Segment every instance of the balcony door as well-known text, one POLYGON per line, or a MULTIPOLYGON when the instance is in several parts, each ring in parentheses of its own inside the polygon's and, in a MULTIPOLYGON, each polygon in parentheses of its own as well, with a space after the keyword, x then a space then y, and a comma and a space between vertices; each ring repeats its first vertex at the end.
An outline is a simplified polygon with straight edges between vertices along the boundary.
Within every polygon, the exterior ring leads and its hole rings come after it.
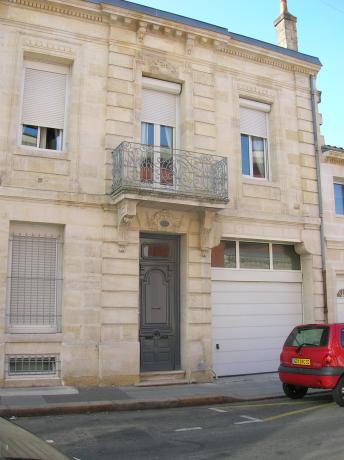
POLYGON ((145 182, 152 183, 164 186, 173 186, 173 156, 174 134, 175 129, 171 126, 168 126, 145 122, 141 122, 141 143, 148 146, 144 151, 141 163, 140 176, 141 182, 145 182))
POLYGON ((174 172, 176 164, 175 165, 174 151, 176 143, 178 102, 178 96, 181 91, 181 85, 176 83, 145 77, 143 79, 141 121, 141 132, 142 156, 140 168, 140 179, 141 183, 153 184, 157 188, 162 187, 166 188, 175 186, 174 172))

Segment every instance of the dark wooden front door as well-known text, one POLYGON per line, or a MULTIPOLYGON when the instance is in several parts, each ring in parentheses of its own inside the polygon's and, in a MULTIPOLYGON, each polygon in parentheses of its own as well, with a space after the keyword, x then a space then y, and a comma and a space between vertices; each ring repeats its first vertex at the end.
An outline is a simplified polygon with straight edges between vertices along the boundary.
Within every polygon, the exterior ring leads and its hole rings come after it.
POLYGON ((141 372, 175 370, 180 368, 179 309, 179 240, 177 236, 142 234, 140 241, 140 360, 141 372))

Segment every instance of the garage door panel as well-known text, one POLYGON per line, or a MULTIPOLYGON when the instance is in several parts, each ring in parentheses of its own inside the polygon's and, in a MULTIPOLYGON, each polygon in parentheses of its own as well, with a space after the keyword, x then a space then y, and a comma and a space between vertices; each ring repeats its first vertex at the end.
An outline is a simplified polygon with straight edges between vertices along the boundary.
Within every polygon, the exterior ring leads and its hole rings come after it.
POLYGON ((273 350, 280 349, 286 339, 277 336, 266 338, 266 337, 242 339, 230 339, 226 338, 218 340, 214 345, 215 349, 215 353, 220 356, 219 354, 228 352, 229 353, 245 351, 251 351, 256 349, 263 350, 273 350), (220 348, 217 351, 215 345, 218 344, 220 348))
POLYGON ((236 304, 247 303, 248 300, 253 302, 255 304, 275 304, 281 301, 293 303, 299 302, 300 294, 296 292, 291 293, 287 291, 281 291, 278 295, 274 292, 269 291, 251 292, 244 292, 245 288, 243 285, 243 292, 229 292, 225 294, 223 293, 215 292, 213 295, 213 302, 217 304, 221 304, 227 297, 229 304, 236 304))
POLYGON ((299 315, 285 315, 271 315, 261 316, 257 315, 245 316, 217 316, 213 317, 213 326, 215 331, 217 327, 227 328, 240 327, 246 327, 246 337, 248 334, 247 328, 254 327, 264 326, 268 326, 295 325, 295 321, 298 321, 299 315))
POLYGON ((215 372, 217 376, 235 375, 239 375, 248 374, 247 369, 250 368, 250 373, 275 372, 277 371, 276 364, 276 358, 271 360, 256 361, 246 362, 248 363, 242 362, 237 362, 231 365, 225 364, 220 364, 215 372))
POLYGON ((225 292, 236 293, 234 292, 242 293, 243 289, 247 292, 265 292, 267 289, 271 292, 276 292, 277 294, 284 290, 289 293, 294 292, 300 293, 301 288, 301 284, 288 282, 289 283, 277 282, 273 282, 269 283, 265 282, 246 282, 224 281, 213 281, 212 283, 214 292, 225 292))
POLYGON ((256 315, 260 316, 269 315, 278 315, 283 314, 287 311, 293 314, 300 314, 300 303, 280 303, 258 305, 252 304, 244 304, 237 305, 239 304, 218 304, 215 311, 213 316, 216 317, 246 315, 256 315))
MULTIPOLYGON (((251 338, 279 337, 278 336, 286 338, 287 334, 291 331, 290 325, 284 325, 282 326, 272 326, 270 327, 264 326, 257 328, 258 327, 253 327, 248 330, 248 327, 236 328, 224 328, 218 327, 213 329, 213 340, 216 344, 215 340, 224 340, 229 338, 234 339, 243 339, 248 336, 251 338)), ((300 320, 298 324, 302 321, 300 320)))
POLYGON ((278 367, 281 348, 288 334, 295 325, 302 322, 301 282, 263 282, 247 281, 243 282, 222 280, 212 282, 213 330, 213 367, 217 375, 235 375, 262 372, 275 372, 278 367), (221 348, 216 350, 216 343, 221 348))

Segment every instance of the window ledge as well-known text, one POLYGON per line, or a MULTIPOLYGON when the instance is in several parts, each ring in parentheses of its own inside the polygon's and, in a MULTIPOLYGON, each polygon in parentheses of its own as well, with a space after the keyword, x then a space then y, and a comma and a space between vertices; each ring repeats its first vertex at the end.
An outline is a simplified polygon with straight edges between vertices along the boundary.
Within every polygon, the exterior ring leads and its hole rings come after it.
POLYGON ((53 342, 57 343, 63 341, 63 334, 59 332, 46 333, 40 332, 41 333, 28 332, 10 331, 4 334, 4 341, 7 343, 19 343, 17 342, 23 343, 28 342, 26 343, 39 342, 53 342))
POLYGON ((267 179, 263 179, 244 176, 242 176, 242 183, 245 184, 256 185, 260 185, 270 187, 280 187, 280 185, 267 179))
POLYGON ((62 160, 71 161, 68 157, 68 153, 65 151, 57 151, 53 150, 41 149, 34 148, 22 146, 17 146, 14 152, 15 155, 20 155, 25 156, 45 158, 62 160))

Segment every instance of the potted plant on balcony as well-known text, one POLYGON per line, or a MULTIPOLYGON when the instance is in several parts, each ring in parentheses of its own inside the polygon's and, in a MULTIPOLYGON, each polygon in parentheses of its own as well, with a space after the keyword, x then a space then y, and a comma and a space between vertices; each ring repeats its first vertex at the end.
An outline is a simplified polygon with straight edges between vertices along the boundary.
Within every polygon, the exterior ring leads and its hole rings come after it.
POLYGON ((141 182, 147 182, 152 183, 153 181, 153 163, 151 158, 150 157, 146 157, 141 161, 140 168, 140 178, 141 182))

